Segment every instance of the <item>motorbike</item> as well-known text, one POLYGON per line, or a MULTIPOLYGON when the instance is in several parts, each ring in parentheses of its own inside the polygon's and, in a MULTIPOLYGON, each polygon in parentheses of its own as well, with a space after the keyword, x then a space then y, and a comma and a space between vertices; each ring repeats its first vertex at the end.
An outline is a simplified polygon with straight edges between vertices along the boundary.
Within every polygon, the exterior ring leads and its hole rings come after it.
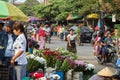
POLYGON ((115 64, 118 58, 118 55, 116 50, 114 46, 110 44, 111 45, 107 45, 107 51, 108 51, 106 55, 106 59, 104 63, 102 60, 102 54, 100 53, 97 57, 97 59, 98 63, 102 64, 107 63, 111 63, 115 64))

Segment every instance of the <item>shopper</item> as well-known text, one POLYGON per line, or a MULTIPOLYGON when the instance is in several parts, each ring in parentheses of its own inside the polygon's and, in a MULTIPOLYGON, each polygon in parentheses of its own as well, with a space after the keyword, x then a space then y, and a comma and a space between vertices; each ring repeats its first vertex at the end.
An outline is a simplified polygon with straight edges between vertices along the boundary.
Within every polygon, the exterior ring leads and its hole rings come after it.
POLYGON ((27 62, 26 55, 27 45, 27 41, 26 37, 24 33, 24 29, 23 25, 19 22, 15 22, 13 26, 13 30, 14 34, 18 36, 15 41, 13 45, 14 51, 14 55, 11 60, 11 64, 14 65, 16 73, 16 77, 17 79, 15 80, 22 80, 26 75, 26 68, 27 62))
POLYGON ((3 47, 0 51, 1 55, 0 56, 1 56, 2 64, 6 65, 7 67, 8 65, 9 71, 9 80, 15 80, 15 77, 12 75, 14 75, 14 71, 12 70, 14 70, 10 63, 11 59, 12 58, 14 53, 13 52, 13 47, 12 47, 14 42, 16 38, 16 37, 13 32, 12 29, 12 27, 14 23, 14 21, 10 21, 12 20, 9 21, 5 23, 5 29, 4 27, 5 30, 2 35, 0 39, 1 43, 2 48, 3 47))
POLYGON ((40 27, 39 34, 39 49, 41 50, 45 48, 45 33, 43 29, 43 28, 42 24, 40 27))
POLYGON ((68 34, 67 39, 68 43, 67 46, 67 50, 74 53, 77 53, 76 46, 76 35, 74 34, 74 30, 72 29, 70 29, 70 34, 68 34))

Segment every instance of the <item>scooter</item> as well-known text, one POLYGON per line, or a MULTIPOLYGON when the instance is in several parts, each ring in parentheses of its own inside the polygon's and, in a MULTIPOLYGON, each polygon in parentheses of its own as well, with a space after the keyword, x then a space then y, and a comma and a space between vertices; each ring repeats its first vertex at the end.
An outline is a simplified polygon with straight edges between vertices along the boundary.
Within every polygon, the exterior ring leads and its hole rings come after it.
POLYGON ((118 55, 114 46, 112 45, 107 45, 107 47, 108 53, 107 53, 105 62, 102 61, 102 54, 100 50, 100 53, 97 57, 97 59, 98 63, 102 64, 107 63, 111 63, 115 64, 118 58, 118 55))

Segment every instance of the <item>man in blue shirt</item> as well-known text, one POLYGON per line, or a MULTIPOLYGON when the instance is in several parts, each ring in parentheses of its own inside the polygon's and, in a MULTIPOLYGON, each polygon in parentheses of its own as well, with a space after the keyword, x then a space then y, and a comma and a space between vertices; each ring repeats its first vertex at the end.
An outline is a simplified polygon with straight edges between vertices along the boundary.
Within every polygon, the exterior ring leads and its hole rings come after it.
MULTIPOLYGON (((6 22, 6 24, 5 24, 5 31, 4 34, 3 34, 1 39, 2 42, 1 42, 2 43, 1 46, 3 46, 3 48, 1 52, 2 55, 2 63, 5 64, 5 65, 10 66, 11 64, 10 64, 11 59, 14 53, 14 51, 13 51, 13 44, 16 38, 16 36, 13 34, 13 31, 12 31, 12 26, 15 23, 13 21, 8 21, 8 22, 6 22)), ((10 72, 9 71, 10 75, 9 75, 10 78, 9 80, 15 80, 13 79, 13 76, 12 76, 13 74, 12 73, 13 73, 13 69, 10 69, 10 72), (11 74, 12 74, 12 75, 11 74)), ((12 68, 13 68, 13 67, 12 68)))

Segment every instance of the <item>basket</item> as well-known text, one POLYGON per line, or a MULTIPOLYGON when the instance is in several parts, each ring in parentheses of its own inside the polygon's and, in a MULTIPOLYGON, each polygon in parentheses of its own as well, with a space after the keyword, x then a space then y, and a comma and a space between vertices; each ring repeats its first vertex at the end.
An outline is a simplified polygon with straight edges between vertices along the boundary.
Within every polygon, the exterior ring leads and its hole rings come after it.
POLYGON ((9 80, 9 67, 4 65, 0 65, 0 80, 9 80))

